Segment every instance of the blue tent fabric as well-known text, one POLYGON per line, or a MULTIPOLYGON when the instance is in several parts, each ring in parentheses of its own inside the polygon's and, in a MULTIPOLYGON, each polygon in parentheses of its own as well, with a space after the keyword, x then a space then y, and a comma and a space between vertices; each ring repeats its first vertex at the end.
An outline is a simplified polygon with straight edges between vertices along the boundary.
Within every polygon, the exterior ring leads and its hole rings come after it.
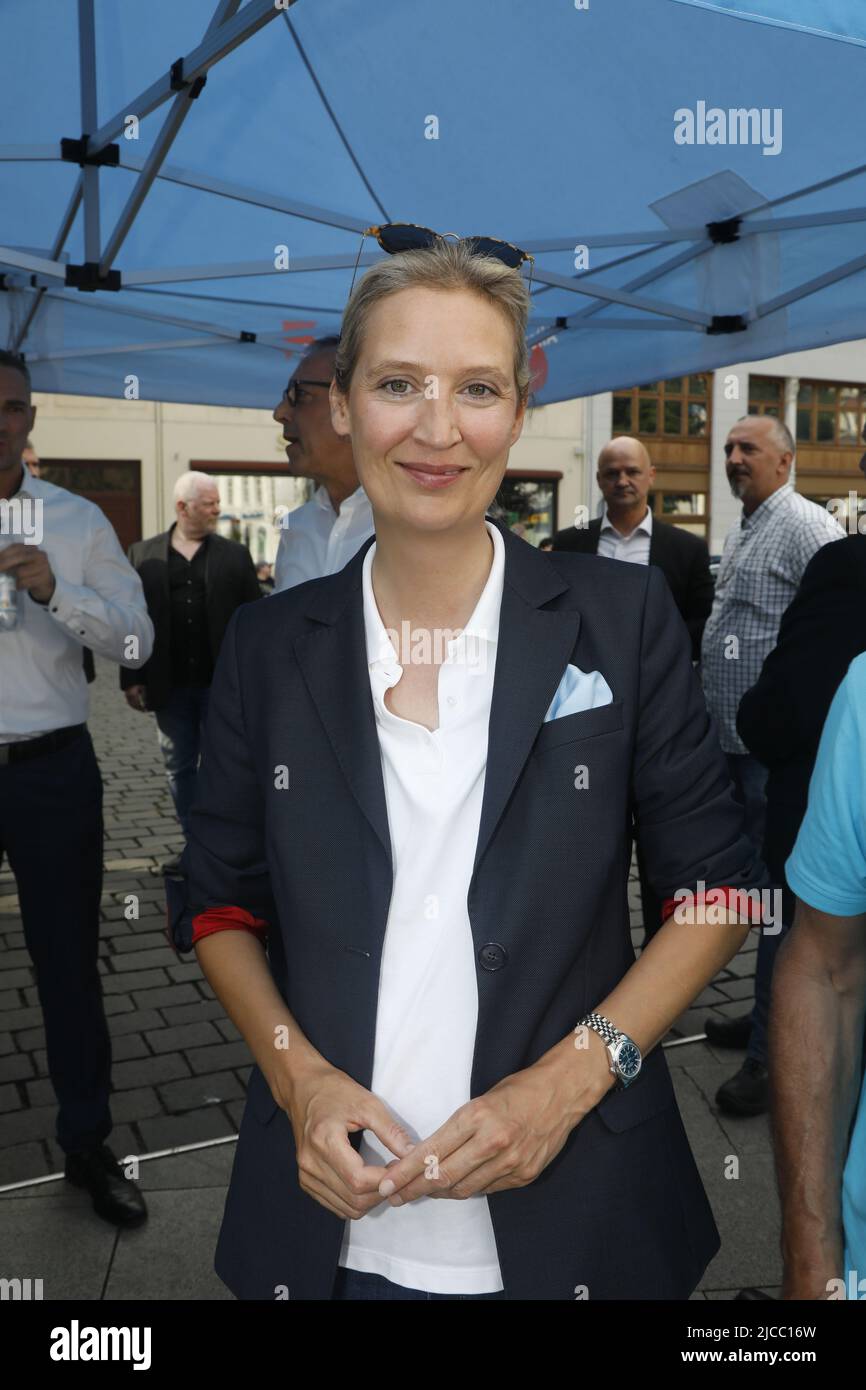
POLYGON ((866 45, 866 9, 861 0, 810 0, 808 6, 792 4, 790 0, 753 0, 744 6, 735 0, 678 0, 678 3, 694 5, 700 8, 724 11, 738 17, 800 30, 813 34, 841 39, 866 45))
MULTIPOLYGON (((0 343, 24 349, 38 390, 230 405, 272 406, 306 340, 338 330, 364 228, 390 219, 508 239, 535 255, 530 330, 536 401, 542 403, 866 336, 866 177, 862 141, 864 8, 858 0, 751 0, 746 6, 690 0, 568 0, 532 8, 520 0, 379 0, 372 6, 357 0, 149 0, 148 5, 119 5, 110 0, 4 0, 0 78, 0 343), (151 159, 158 169, 95 290, 76 288, 104 257, 125 207, 151 159), (62 141, 90 135, 89 156, 116 115, 107 144, 117 163, 81 168, 62 141), (93 10, 93 82, 89 80, 88 15, 93 10), (182 85, 200 72, 208 80, 201 90, 182 85)), ((363 244, 362 269, 383 255, 370 238, 363 244)))

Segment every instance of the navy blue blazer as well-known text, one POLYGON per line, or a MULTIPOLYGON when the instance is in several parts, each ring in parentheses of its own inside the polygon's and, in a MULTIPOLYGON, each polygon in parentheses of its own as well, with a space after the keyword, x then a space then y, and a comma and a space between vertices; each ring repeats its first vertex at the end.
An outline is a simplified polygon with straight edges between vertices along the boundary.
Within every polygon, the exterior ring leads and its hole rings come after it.
MULTIPOLYGON (((691 664, 689 637, 660 570, 577 554, 542 554, 500 525, 505 547, 505 570, 481 821, 467 902, 477 962, 479 1008, 471 1096, 535 1062, 606 996, 633 964, 627 897, 632 814, 655 891, 664 898, 702 878, 708 886, 746 887, 760 880, 716 736, 691 664), (614 696, 612 704, 542 723, 568 662, 603 674, 614 696)), ((270 923, 268 953, 274 980, 301 1028, 326 1059, 366 1087, 371 1084, 380 964, 392 884, 389 828, 365 644, 360 570, 371 537, 342 571, 240 608, 229 623, 214 678, 187 856, 192 908, 237 905, 270 923), (276 787, 280 767, 288 768, 289 789, 276 787)), ((664 1053, 657 1046, 629 1090, 605 1094, 534 1183, 488 1197, 507 1299, 572 1300, 582 1284, 592 1299, 688 1298, 719 1245, 718 1232, 681 1122, 664 1053)), ((293 1300, 329 1299, 345 1225, 299 1187, 292 1127, 256 1066, 251 1076, 215 1263, 217 1272, 238 1298, 270 1300, 282 1285, 293 1300)))

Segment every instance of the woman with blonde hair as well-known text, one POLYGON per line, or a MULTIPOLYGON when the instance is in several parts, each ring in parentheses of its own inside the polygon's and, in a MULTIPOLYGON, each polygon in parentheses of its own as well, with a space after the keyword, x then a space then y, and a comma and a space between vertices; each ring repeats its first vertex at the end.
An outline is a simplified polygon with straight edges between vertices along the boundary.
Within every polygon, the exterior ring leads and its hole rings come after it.
POLYGON ((330 399, 335 430, 350 436, 358 475, 372 506, 376 532, 343 570, 240 610, 229 628, 216 672, 188 853, 198 959, 255 1058, 216 1258, 216 1270, 238 1297, 259 1299, 688 1298, 720 1242, 682 1124, 659 1040, 746 937, 735 910, 706 911, 701 892, 745 887, 755 873, 722 756, 691 667, 688 636, 659 571, 576 554, 544 555, 487 516, 524 420, 530 381, 525 336, 529 300, 517 248, 491 243, 375 229, 380 244, 393 253, 361 278, 347 305, 330 399), (626 888, 632 814, 667 921, 637 962, 631 945, 626 888))

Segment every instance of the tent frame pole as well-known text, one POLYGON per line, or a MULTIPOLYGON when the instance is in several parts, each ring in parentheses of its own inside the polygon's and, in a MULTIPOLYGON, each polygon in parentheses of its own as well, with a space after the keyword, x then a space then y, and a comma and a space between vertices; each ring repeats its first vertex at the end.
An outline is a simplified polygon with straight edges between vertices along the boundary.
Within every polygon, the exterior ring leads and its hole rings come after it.
MULTIPOLYGON (((200 44, 180 60, 183 83, 189 84, 206 75, 214 65, 281 13, 272 0, 250 0, 246 5, 212 32, 208 32, 200 44)), ((88 155, 96 155, 124 132, 126 116, 132 112, 141 120, 172 98, 177 89, 176 80, 169 71, 134 99, 127 103, 96 131, 91 136, 88 146, 88 155)), ((297 0, 285 0, 291 5, 297 0)))
MULTIPOLYGON (((81 127, 83 133, 87 134, 94 129, 98 121, 96 79, 94 0, 78 0, 80 95, 81 127)), ((95 165, 85 165, 82 170, 82 182, 84 213, 84 243, 85 261, 96 262, 99 258, 100 234, 99 167, 95 165)))
MULTIPOLYGON (((177 94, 113 229, 107 239, 99 261, 98 277, 104 277, 111 268, 116 255, 131 229, 135 219, 175 139, 192 108, 192 101, 200 94, 201 84, 197 83, 190 88, 186 87, 177 94)), ((234 16, 241 0, 220 0, 205 34, 206 38, 220 28, 224 21, 234 16)))

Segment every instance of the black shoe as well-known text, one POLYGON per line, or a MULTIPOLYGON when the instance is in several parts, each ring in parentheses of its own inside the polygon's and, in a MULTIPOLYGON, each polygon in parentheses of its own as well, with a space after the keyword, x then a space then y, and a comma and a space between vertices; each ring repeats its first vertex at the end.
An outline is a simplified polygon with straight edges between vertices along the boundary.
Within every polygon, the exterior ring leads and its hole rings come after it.
POLYGON ((705 1023, 705 1030, 707 1039, 710 1043, 723 1048, 740 1049, 747 1049, 751 1033, 751 1015, 743 1015, 734 1018, 720 1019, 713 1017, 708 1017, 705 1023))
POLYGON ((748 1056, 739 1071, 720 1087, 716 1095, 716 1102, 721 1109, 729 1114, 743 1116, 753 1116, 766 1112, 769 1104, 769 1080, 767 1066, 748 1056))
POLYGON ((91 1194, 93 1208, 100 1217, 118 1226, 135 1226, 147 1218, 147 1208, 143 1197, 135 1183, 125 1178, 121 1167, 110 1149, 104 1145, 81 1153, 66 1155, 65 1178, 75 1186, 86 1188, 91 1194))

